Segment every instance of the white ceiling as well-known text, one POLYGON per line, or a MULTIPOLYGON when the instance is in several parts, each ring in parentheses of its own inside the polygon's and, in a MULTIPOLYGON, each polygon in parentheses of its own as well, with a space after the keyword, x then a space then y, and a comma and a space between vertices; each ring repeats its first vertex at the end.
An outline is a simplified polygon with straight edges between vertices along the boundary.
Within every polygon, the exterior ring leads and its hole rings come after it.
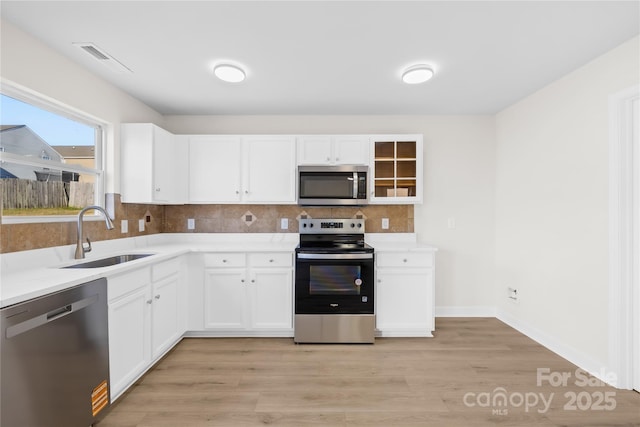
POLYGON ((1 16, 163 114, 494 114, 640 33, 639 1, 530 1, 441 1, 104 1, 0 1, 1 16), (246 67, 247 79, 241 84, 222 83, 211 74, 212 66, 219 60, 232 60, 246 67), (72 42, 92 42, 132 70, 132 74, 117 74, 77 47, 72 42), (405 85, 399 80, 403 67, 422 62, 431 64, 437 72, 433 80, 421 85, 405 85))

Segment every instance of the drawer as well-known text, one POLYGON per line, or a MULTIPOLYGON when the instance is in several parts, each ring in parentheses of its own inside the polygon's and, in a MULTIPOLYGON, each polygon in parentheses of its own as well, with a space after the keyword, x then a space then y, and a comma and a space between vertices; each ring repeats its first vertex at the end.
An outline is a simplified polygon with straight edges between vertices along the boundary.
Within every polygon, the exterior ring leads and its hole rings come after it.
POLYGON ((245 267, 246 263, 246 258, 244 253, 209 253, 204 255, 204 261, 205 267, 245 267))
POLYGON ((251 253, 248 255, 249 261, 251 267, 292 267, 293 263, 293 253, 289 252, 274 252, 272 253, 251 253))
POLYGON ((150 267, 147 267, 117 276, 107 278, 108 288, 108 300, 110 301, 132 292, 142 287, 148 286, 150 282, 150 267))
POLYGON ((173 274, 179 273, 181 267, 181 263, 179 258, 175 258, 170 260, 162 262, 158 264, 151 266, 151 281, 155 282, 173 274))
POLYGON ((434 267, 434 259, 433 254, 426 252, 376 252, 376 263, 377 267, 415 267, 417 268, 434 267))

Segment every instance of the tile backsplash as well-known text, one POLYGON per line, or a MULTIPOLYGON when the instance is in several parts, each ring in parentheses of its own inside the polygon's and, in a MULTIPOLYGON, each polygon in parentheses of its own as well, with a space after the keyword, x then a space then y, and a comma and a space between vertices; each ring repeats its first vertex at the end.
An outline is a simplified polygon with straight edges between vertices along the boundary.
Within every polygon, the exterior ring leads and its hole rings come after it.
MULTIPOLYGON (((405 233, 414 231, 414 205, 372 205, 361 207, 303 207, 295 205, 170 205, 164 206, 121 203, 118 194, 106 196, 112 201, 115 212, 114 230, 107 231, 102 221, 84 222, 84 234, 94 241, 113 239, 160 233, 214 233, 218 232, 233 233, 263 233, 298 232, 298 219, 305 215, 312 218, 345 218, 364 217, 367 232, 378 233, 405 233), (382 218, 389 218, 389 229, 381 229, 382 218), (127 220, 128 227, 127 233, 122 233, 122 220, 127 220), (288 229, 281 229, 282 219, 287 219, 288 229), (193 219, 194 229, 188 229, 188 219, 193 219), (139 231, 139 220, 144 220, 144 231, 139 231)), ((4 253, 48 247, 72 244, 76 242, 76 222, 61 222, 57 223, 0 224, 0 252, 4 253)))

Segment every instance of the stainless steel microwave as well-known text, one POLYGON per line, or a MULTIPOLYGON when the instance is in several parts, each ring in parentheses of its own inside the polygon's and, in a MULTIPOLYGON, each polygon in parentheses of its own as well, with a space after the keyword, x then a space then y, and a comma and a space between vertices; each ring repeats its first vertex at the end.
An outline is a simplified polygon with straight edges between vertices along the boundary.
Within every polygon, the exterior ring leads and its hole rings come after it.
POLYGON ((368 166, 350 165, 342 165, 338 166, 298 166, 298 205, 323 206, 367 205, 368 201, 367 180, 368 166))

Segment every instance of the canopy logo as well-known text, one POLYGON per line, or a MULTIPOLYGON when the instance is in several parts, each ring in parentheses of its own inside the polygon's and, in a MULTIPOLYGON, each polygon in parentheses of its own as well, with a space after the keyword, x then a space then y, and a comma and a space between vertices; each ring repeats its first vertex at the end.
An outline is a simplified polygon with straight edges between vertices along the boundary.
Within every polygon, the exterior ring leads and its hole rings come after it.
MULTIPOLYGON (((610 384, 615 384, 616 380, 615 374, 604 371, 600 372, 600 376, 604 381, 590 375, 582 369, 577 369, 573 372, 552 371, 548 368, 537 368, 536 387, 544 386, 553 388, 566 387, 578 387, 582 390, 576 391, 575 388, 562 393, 558 390, 558 397, 562 396, 563 410, 572 411, 613 411, 616 407, 616 391, 593 390, 595 391, 584 390, 588 388, 603 388, 610 384)), ((468 407, 491 408, 492 415, 508 415, 511 408, 523 408, 526 413, 534 410, 542 414, 547 413, 556 397, 556 392, 542 392, 538 391, 516 392, 509 393, 505 387, 497 387, 491 391, 485 392, 467 392, 463 397, 463 403, 468 407)))

